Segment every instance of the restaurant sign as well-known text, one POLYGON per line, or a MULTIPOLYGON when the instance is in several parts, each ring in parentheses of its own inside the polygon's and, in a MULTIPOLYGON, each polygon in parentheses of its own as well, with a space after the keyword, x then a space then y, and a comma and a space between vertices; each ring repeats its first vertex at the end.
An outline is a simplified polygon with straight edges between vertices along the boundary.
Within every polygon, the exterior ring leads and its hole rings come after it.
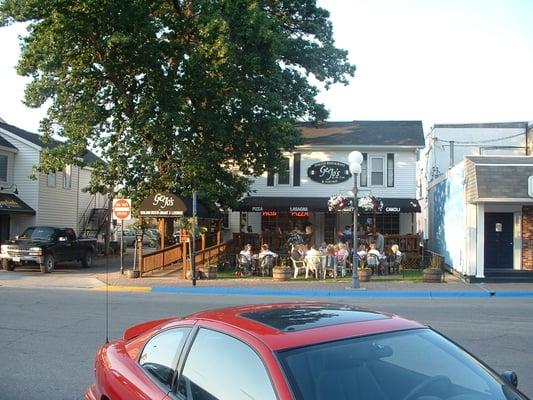
POLYGON ((307 173, 309 178, 314 181, 319 183, 326 184, 335 184, 347 181, 351 176, 348 164, 336 161, 325 161, 323 162, 315 163, 311 165, 308 169, 307 173))
POLYGON ((175 217, 183 215, 187 208, 182 199, 174 194, 167 192, 161 192, 151 195, 144 199, 139 208, 139 215, 142 217, 175 217))

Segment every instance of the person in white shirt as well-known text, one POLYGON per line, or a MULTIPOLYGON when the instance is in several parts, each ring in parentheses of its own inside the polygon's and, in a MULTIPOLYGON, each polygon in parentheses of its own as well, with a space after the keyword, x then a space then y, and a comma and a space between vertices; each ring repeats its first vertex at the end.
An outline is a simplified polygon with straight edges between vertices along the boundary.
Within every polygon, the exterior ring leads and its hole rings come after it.
POLYGON ((321 260, 321 253, 317 250, 315 245, 311 244, 309 249, 306 253, 305 257, 305 261, 307 266, 306 271, 306 279, 308 276, 308 271, 312 271, 317 275, 315 275, 318 279, 318 272, 322 269, 321 260))
POLYGON ((378 274, 380 273, 380 269, 379 267, 381 263, 382 257, 381 253, 376 249, 376 243, 370 243, 369 248, 370 246, 370 249, 367 253, 367 265, 372 268, 373 272, 378 274))

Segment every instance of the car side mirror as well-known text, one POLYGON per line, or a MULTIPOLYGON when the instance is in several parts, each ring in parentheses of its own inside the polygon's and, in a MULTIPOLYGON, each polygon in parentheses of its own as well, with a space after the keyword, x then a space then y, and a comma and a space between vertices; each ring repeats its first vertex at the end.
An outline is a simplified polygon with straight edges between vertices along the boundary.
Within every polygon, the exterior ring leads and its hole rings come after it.
POLYGON ((518 381, 517 374, 513 371, 505 371, 501 373, 501 376, 504 381, 510 385, 516 388, 518 385, 518 381))
POLYGON ((66 242, 67 240, 67 238, 62 236, 60 237, 58 237, 58 241, 61 242, 66 242))

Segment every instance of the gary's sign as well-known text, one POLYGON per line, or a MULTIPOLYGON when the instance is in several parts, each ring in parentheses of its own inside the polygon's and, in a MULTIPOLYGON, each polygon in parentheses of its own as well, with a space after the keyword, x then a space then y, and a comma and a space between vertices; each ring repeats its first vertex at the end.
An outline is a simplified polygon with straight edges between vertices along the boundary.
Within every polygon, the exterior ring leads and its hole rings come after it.
POLYGON ((335 184, 343 182, 349 179, 351 175, 349 169, 349 165, 341 162, 335 161, 325 161, 323 162, 315 163, 311 165, 308 169, 307 173, 309 178, 314 181, 323 184, 335 184))

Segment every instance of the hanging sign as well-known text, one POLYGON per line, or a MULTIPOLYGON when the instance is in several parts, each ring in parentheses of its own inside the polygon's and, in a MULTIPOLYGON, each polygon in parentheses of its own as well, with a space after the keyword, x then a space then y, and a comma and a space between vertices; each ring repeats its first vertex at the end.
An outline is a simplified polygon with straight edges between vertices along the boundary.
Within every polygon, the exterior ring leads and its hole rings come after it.
POLYGON ((351 175, 348 164, 336 161, 325 161, 323 162, 315 163, 310 166, 307 171, 308 177, 312 180, 319 183, 324 184, 335 184, 347 181, 352 175, 351 175))
POLYGON ((175 217, 183 215, 187 208, 182 199, 174 194, 167 192, 159 192, 144 199, 139 208, 139 215, 142 217, 175 217))

